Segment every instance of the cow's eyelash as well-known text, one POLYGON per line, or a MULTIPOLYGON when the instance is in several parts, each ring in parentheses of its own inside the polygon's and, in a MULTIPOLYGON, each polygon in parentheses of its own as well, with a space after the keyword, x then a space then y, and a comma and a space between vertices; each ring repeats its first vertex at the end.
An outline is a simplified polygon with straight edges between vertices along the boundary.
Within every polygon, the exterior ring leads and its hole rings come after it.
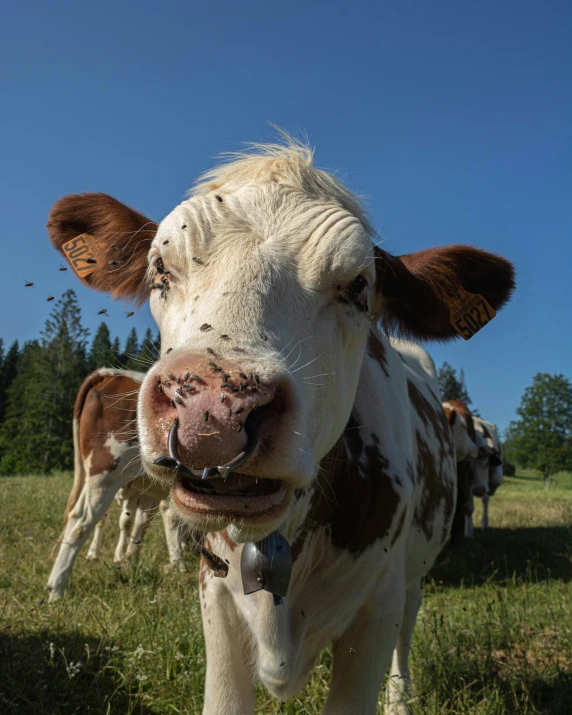
POLYGON ((151 291, 156 290, 161 290, 161 297, 166 299, 167 293, 170 289, 172 276, 170 270, 165 267, 163 260, 161 256, 157 256, 151 263, 150 276, 150 284, 149 288, 151 291))
POLYGON ((338 302, 346 305, 350 304, 357 308, 360 312, 368 313, 369 309, 368 302, 367 290, 369 283, 368 279, 363 274, 359 274, 352 282, 345 286, 336 286, 339 293, 337 298, 338 302))

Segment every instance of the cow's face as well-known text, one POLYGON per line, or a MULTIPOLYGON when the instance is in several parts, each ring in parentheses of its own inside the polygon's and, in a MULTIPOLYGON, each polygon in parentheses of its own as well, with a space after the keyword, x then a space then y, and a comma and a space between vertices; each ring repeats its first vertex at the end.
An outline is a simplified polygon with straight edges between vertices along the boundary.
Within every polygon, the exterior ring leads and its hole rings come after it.
POLYGON ((490 458, 493 452, 491 446, 477 427, 475 430, 476 442, 478 453, 477 457, 472 461, 471 466, 472 475, 471 488, 473 494, 478 497, 482 497, 488 493, 489 483, 489 464, 490 458))
POLYGON ((478 447, 470 436, 466 417, 455 410, 450 403, 445 402, 443 405, 453 436, 453 441, 455 448, 456 458, 457 462, 477 459, 479 452, 478 447))
POLYGON ((143 467, 148 473, 173 485, 173 503, 182 517, 200 530, 228 529, 233 539, 256 539, 279 526, 287 516, 296 490, 310 485, 320 459, 331 449, 345 427, 352 408, 372 313, 419 337, 447 339, 455 335, 442 295, 460 285, 474 293, 483 293, 494 309, 506 301, 512 287, 512 267, 503 259, 461 245, 395 258, 372 247, 370 228, 357 200, 333 178, 310 167, 306 154, 276 156, 274 149, 266 156, 244 159, 223 168, 158 226, 104 194, 66 197, 55 205, 48 225, 53 243, 60 249, 79 234, 87 234, 97 262, 83 282, 121 297, 148 298, 161 333, 162 355, 146 376, 139 395, 139 429, 143 467), (223 477, 200 479, 201 469, 229 464, 235 468, 223 477), (174 455, 187 470, 173 474, 174 455), (172 462, 154 463, 168 453, 172 462))
POLYGON ((149 253, 150 305, 161 334, 162 356, 146 376, 139 398, 140 439, 144 468, 152 475, 172 481, 172 471, 153 465, 155 458, 167 453, 167 436, 176 418, 180 461, 196 470, 228 463, 244 450, 255 429, 259 440, 251 459, 224 479, 210 480, 209 487, 198 479, 180 478, 173 494, 176 507, 201 527, 240 526, 271 528, 282 518, 295 489, 307 487, 314 476, 315 465, 330 450, 348 422, 369 327, 369 307, 376 291, 372 241, 358 218, 339 205, 281 192, 280 187, 270 184, 252 185, 196 196, 175 209, 160 225, 149 253))
POLYGON ((477 421, 477 428, 482 435, 490 451, 489 462, 488 493, 493 495, 498 487, 503 483, 504 479, 502 464, 502 448, 496 426, 479 418, 477 421))

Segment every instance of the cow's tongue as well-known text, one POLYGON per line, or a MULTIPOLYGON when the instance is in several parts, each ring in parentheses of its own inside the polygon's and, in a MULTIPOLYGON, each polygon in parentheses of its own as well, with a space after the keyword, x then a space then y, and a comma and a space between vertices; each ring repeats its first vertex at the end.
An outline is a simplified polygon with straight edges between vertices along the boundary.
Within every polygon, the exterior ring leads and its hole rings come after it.
POLYGON ((181 477, 181 485, 188 491, 213 495, 230 496, 260 496, 275 493, 280 487, 280 483, 276 480, 266 479, 262 479, 249 475, 234 472, 230 474, 227 478, 196 479, 188 477, 181 477))

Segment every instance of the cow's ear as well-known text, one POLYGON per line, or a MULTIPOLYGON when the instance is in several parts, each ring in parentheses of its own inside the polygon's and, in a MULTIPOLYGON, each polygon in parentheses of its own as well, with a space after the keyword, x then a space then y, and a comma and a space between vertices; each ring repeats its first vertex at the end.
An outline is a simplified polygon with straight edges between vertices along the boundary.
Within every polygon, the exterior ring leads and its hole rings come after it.
POLYGON ((108 195, 100 193, 86 193, 66 196, 56 202, 50 211, 47 227, 50 239, 55 248, 64 256, 83 284, 95 289, 109 293, 115 298, 133 300, 140 304, 146 300, 148 293, 145 279, 148 250, 157 230, 157 224, 108 195))
POLYGON ((462 291, 484 297, 496 312, 508 301, 515 286, 513 265, 503 257, 468 246, 454 245, 440 248, 435 248, 400 256, 394 256, 376 247, 376 279, 379 302, 378 311, 385 329, 423 340, 447 340, 459 336, 450 321, 453 302, 462 291))

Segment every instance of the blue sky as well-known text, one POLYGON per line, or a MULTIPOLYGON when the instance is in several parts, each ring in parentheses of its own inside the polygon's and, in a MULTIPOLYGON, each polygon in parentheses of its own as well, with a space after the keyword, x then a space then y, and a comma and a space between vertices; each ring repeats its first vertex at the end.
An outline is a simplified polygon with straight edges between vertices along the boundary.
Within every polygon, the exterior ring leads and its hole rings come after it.
POLYGON ((44 227, 50 205, 64 193, 103 190, 158 220, 179 203, 195 177, 212 165, 215 154, 240 148, 242 142, 273 139, 270 121, 296 134, 305 133, 316 148, 316 165, 335 171, 354 192, 364 195, 385 248, 398 255, 432 246, 463 242, 501 253, 515 262, 519 287, 510 305, 472 341, 428 347, 438 365, 444 360, 465 371, 469 392, 482 415, 504 428, 513 416, 523 390, 537 371, 560 372, 572 377, 571 219, 572 199, 572 6, 563 0, 462 3, 452 1, 286 2, 101 2, 97 3, 55 2, 23 2, 4 5, 0 34, 0 194, 3 208, 0 235, 4 269, 0 335, 7 342, 36 338, 50 311, 46 297, 73 286, 79 296, 86 325, 94 332, 100 321, 96 311, 108 307, 111 332, 124 338, 132 324, 141 332, 153 322, 146 307, 127 321, 124 306, 81 287, 71 274, 58 272, 59 258, 48 243, 44 227), (24 289, 24 278, 35 282, 35 288, 24 289))

